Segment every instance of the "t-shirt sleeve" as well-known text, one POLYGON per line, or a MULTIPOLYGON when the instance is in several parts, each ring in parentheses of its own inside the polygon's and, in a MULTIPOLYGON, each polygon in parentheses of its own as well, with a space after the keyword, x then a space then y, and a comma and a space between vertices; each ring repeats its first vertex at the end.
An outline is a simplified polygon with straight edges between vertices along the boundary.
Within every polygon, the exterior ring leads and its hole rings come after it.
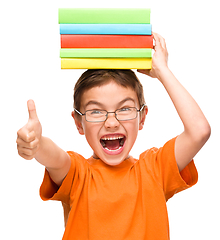
POLYGON ((191 187, 197 183, 198 179, 198 175, 193 159, 180 173, 179 171, 175 157, 175 144, 176 138, 174 138, 169 141, 160 149, 153 148, 144 153, 145 157, 147 160, 146 164, 149 170, 156 180, 160 184, 163 189, 165 196, 166 200, 167 200, 177 193, 191 187))
POLYGON ((60 187, 55 184, 50 177, 49 173, 46 168, 45 171, 44 177, 40 190, 40 195, 41 199, 45 201, 50 200, 54 200, 61 201, 64 203, 69 204, 70 193, 73 186, 76 185, 78 168, 76 158, 73 152, 67 152, 70 156, 71 160, 71 165, 68 173, 64 179, 60 187))

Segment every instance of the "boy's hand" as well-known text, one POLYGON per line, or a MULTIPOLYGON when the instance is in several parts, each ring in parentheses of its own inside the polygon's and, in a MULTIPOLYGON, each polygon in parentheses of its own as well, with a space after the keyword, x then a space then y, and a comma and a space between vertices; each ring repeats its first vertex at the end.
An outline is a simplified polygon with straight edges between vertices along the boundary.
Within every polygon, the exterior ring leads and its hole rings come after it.
POLYGON ((42 127, 39 121, 36 111, 35 104, 33 100, 29 100, 27 103, 28 110, 29 114, 29 118, 27 124, 23 127, 17 132, 17 139, 16 143, 17 143, 18 154, 22 157, 27 160, 30 160, 34 158, 36 154, 40 147, 40 143, 42 132, 42 127))
POLYGON ((152 68, 148 70, 149 69, 142 69, 136 70, 139 72, 147 75, 154 78, 158 78, 160 81, 160 73, 164 68, 168 68, 167 64, 168 60, 168 54, 165 41, 163 37, 156 33, 152 33, 154 37, 155 43, 154 49, 155 51, 152 58, 152 68))

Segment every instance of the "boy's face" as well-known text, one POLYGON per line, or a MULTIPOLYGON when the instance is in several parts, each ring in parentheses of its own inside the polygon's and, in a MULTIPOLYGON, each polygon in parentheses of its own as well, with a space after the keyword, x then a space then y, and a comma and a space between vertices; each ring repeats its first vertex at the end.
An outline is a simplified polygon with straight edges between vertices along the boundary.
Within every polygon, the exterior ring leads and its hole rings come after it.
MULTIPOLYGON (((129 153, 137 137, 138 131, 142 129, 147 111, 147 107, 142 113, 142 119, 140 119, 140 113, 138 113, 138 117, 134 119, 126 121, 118 121, 115 117, 115 113, 109 113, 105 122, 87 122, 84 115, 80 122, 74 115, 75 113, 72 114, 75 120, 76 125, 80 134, 84 134, 89 144, 94 152, 94 158, 98 158, 107 164, 112 166, 117 165, 129 157, 129 153)), ((105 85, 95 87, 84 92, 83 97, 82 95, 81 109, 76 109, 83 113, 88 110, 105 110, 109 112, 113 112, 118 109, 129 107, 135 107, 140 109, 136 92, 130 88, 126 88, 117 84, 113 81, 111 81, 105 85)))

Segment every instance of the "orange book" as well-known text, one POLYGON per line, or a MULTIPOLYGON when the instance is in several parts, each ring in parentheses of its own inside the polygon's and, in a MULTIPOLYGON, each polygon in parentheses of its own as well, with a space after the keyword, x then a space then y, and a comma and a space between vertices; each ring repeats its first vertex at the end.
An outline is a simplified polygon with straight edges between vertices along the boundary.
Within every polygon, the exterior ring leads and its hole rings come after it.
POLYGON ((68 35, 63 34, 62 36, 61 34, 61 48, 153 48, 153 36, 151 35, 70 35, 72 34, 68 35))

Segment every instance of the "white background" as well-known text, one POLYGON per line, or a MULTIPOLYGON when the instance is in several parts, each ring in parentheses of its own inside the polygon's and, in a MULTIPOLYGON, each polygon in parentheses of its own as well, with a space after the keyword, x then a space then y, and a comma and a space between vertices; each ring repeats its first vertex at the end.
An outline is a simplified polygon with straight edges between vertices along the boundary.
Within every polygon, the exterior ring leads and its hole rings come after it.
MULTIPOLYGON (((25 0, 15 1, 1 1, 0 8, 0 55, 1 59, 0 72, 0 146, 1 153, 0 162, 0 179, 1 183, 0 200, 0 216, 1 222, 0 239, 8 240, 15 239, 31 240, 46 239, 61 240, 64 231, 62 209, 60 202, 43 202, 39 196, 39 188, 43 178, 44 168, 34 160, 30 161, 24 160, 18 156, 16 146, 17 131, 28 121, 28 114, 26 106, 27 99, 35 99, 38 115, 43 127, 43 135, 48 136, 61 147, 65 150, 72 150, 78 152, 86 157, 90 157, 92 153, 83 136, 79 135, 71 118, 73 89, 76 81, 84 70, 61 70, 59 55, 60 41, 58 19, 58 7, 107 7, 152 8, 151 20, 154 31, 160 33, 166 40, 169 53, 169 66, 176 76, 194 97, 204 112, 212 127, 212 136, 208 142, 195 158, 199 174, 199 181, 196 186, 173 197, 168 203, 171 239, 220 239, 219 224, 220 207, 219 176, 220 159, 218 155, 220 127, 220 111, 219 74, 220 64, 219 3, 215 0, 187 0, 183 1, 169 0, 136 1, 119 0, 103 1, 95 0, 69 1, 65 0, 55 1, 29 1, 25 0)), ((137 73, 144 87, 146 100, 149 108, 149 112, 144 129, 140 132, 137 142, 131 154, 136 157, 143 151, 153 146, 160 147, 168 140, 182 132, 182 124, 166 92, 159 81, 137 73)))

